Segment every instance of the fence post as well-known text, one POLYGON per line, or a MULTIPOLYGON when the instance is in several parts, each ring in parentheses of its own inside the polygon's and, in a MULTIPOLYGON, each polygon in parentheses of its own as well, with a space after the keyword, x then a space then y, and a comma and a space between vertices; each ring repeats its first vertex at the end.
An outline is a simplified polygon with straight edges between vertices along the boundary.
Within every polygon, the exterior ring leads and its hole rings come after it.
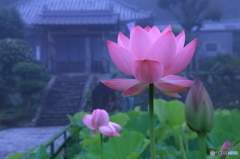
POLYGON ((54 140, 51 144, 50 150, 51 148, 50 152, 51 150, 50 154, 51 152, 51 159, 53 155, 54 157, 54 140))

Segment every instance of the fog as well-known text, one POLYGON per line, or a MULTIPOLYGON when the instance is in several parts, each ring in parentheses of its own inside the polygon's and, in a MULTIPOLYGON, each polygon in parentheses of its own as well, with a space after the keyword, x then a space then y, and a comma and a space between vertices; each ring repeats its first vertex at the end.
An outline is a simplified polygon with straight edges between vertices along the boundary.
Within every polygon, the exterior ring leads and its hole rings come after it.
MULTIPOLYGON (((157 0, 15 0, 0 0, 0 7, 0 126, 0 132, 5 140, 0 143, 0 147, 4 147, 8 140, 19 129, 23 130, 27 126, 26 131, 32 140, 27 140, 22 151, 27 151, 31 146, 42 145, 36 140, 46 133, 54 135, 62 128, 70 123, 74 125, 77 131, 82 130, 83 124, 81 120, 84 112, 89 113, 97 109, 105 109, 110 116, 123 113, 125 117, 121 120, 130 119, 131 115, 140 113, 144 120, 148 119, 147 114, 149 107, 149 92, 148 85, 152 79, 150 75, 146 61, 157 62, 158 69, 162 74, 156 72, 160 79, 155 83, 154 99, 180 103, 182 107, 180 115, 175 111, 173 116, 179 116, 184 123, 184 131, 187 126, 184 115, 184 105, 191 86, 185 81, 174 84, 165 79, 169 75, 176 76, 193 81, 198 76, 205 87, 211 99, 216 114, 221 115, 236 111, 239 115, 240 103, 240 17, 240 0, 213 0, 202 10, 200 6, 200 1, 194 2, 194 6, 187 8, 171 5, 166 8, 158 6, 157 0), (175 54, 167 53, 160 56, 166 61, 162 61, 157 56, 150 60, 136 52, 154 54, 150 47, 154 46, 162 51, 171 50, 167 47, 153 43, 158 35, 159 40, 166 32, 175 38, 166 39, 166 44, 174 48, 175 54), (177 55, 184 52, 183 47, 190 52, 194 47, 197 38, 196 48, 192 57, 183 55, 186 60, 177 55), (104 85, 104 81, 112 79, 124 79, 132 84, 125 83, 119 80, 104 85), (145 27, 144 33, 133 31, 135 26, 145 27), (180 71, 175 71, 172 75, 170 70, 176 70, 186 63, 190 63, 180 71), (31 131, 36 134, 35 128, 39 128, 39 135, 31 136, 31 131), (153 35, 149 30, 160 29, 153 35), (140 46, 130 40, 138 40, 140 46), (138 36, 143 34, 148 40, 138 36), (127 112, 133 110, 137 112, 127 114, 127 112), (48 127, 47 132, 44 131, 44 127, 48 127), (177 92, 171 92, 175 87, 177 92), (170 83, 160 85, 166 81, 170 83), (118 51, 123 57, 117 55, 118 51), (144 63, 138 65, 139 61, 144 63), (82 112, 75 116, 73 114, 82 112), (176 63, 176 68, 172 66, 176 63)), ((18 152, 16 144, 22 135, 14 137, 15 142, 4 150, 0 149, 0 159, 11 153, 18 152)), ((222 146, 222 138, 220 142, 212 143, 215 148, 222 146)), ((235 141, 236 135, 230 135, 231 143, 235 141)), ((135 125, 130 122, 126 130, 135 125)), ((140 117, 132 120, 142 121, 140 117)), ((170 123, 166 117, 166 125, 170 123)))

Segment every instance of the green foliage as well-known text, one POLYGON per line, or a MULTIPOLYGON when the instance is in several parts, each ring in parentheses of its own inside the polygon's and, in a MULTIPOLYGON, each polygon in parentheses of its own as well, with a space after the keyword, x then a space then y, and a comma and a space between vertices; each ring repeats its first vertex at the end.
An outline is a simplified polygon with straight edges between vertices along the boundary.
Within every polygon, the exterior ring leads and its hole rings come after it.
POLYGON ((24 24, 22 20, 21 19, 20 15, 16 9, 14 8, 0 7, 0 31, 1 29, 0 35, 0 39, 11 38, 16 38, 20 39, 23 38, 24 28, 24 24))
POLYGON ((159 99, 155 99, 154 102, 155 108, 154 106, 155 111, 154 111, 156 115, 157 115, 160 122, 165 124, 170 127, 177 125, 181 125, 185 122, 184 109, 184 105, 182 102, 175 100, 167 102, 163 100, 159 99))
POLYGON ((157 147, 156 149, 156 153, 159 157, 160 155, 160 158, 179 159, 181 158, 181 154, 180 151, 178 151, 175 147, 166 145, 165 143, 159 143, 155 146, 157 147))
POLYGON ((17 88, 19 92, 23 95, 29 96, 37 93, 44 88, 47 83, 47 82, 49 79, 49 75, 45 72, 43 67, 38 64, 26 62, 20 62, 13 66, 13 73, 18 77, 17 84, 17 88))
MULTIPOLYGON (((155 118, 156 152, 157 156, 161 158, 174 159, 190 159, 199 157, 198 144, 197 135, 190 130, 186 125, 183 115, 184 106, 183 103, 176 101, 166 101, 157 99, 155 101, 155 111, 156 113, 155 118)), ((143 111, 135 110, 124 113, 118 113, 110 117, 111 120, 120 124, 124 128, 119 132, 122 137, 113 137, 109 138, 104 136, 103 141, 103 147, 104 159, 143 159, 150 158, 149 147, 149 134, 148 136, 149 126, 148 113, 143 111)), ((76 114, 73 116, 69 116, 72 126, 70 130, 72 139, 68 144, 67 157, 70 159, 87 159, 98 158, 101 156, 100 145, 100 133, 93 135, 89 134, 90 130, 82 124, 82 116, 87 113, 81 112, 76 114)), ((239 136, 240 128, 239 124, 240 120, 240 112, 236 110, 219 110, 221 109, 215 111, 215 124, 212 131, 208 134, 207 143, 208 153, 211 150, 219 151, 221 146, 226 140, 230 140, 233 144, 233 150, 239 152, 240 142, 239 136)), ((236 159, 240 156, 236 156, 227 156, 227 159, 236 159)), ((216 159, 220 156, 208 156, 208 159, 216 159)), ((8 158, 12 159, 16 158, 8 158)))
POLYGON ((31 150, 27 153, 17 153, 8 155, 5 159, 49 159, 49 155, 50 156, 47 152, 45 147, 43 146, 39 146, 38 148, 31 150))
POLYGON ((218 56, 202 60, 200 64, 200 69, 207 72, 210 70, 215 73, 221 75, 235 75, 240 73, 240 67, 239 62, 240 64, 240 60, 239 56, 236 56, 231 53, 225 53, 221 54, 218 54, 218 56))
POLYGON ((15 81, 16 87, 16 91, 19 92, 23 100, 22 104, 25 106, 30 107, 34 102, 34 97, 38 96, 40 92, 46 85, 48 81, 50 76, 46 73, 43 67, 38 64, 33 63, 29 62, 18 62, 18 63, 14 65, 12 71, 16 80, 15 81))
POLYGON ((19 62, 31 62, 32 60, 32 50, 31 48, 25 41, 16 39, 3 39, 5 40, 0 40, 0 58, 1 74, 11 74, 13 66, 19 62))
POLYGON ((215 113, 215 120, 213 130, 208 135, 208 144, 209 148, 215 148, 219 150, 222 145, 226 140, 230 140, 232 143, 238 139, 239 139, 240 125, 239 126, 240 120, 240 115, 239 111, 235 110, 230 110, 232 111, 226 110, 217 110, 215 113))
POLYGON ((110 118, 110 121, 117 123, 123 127, 124 127, 126 123, 130 120, 128 115, 124 113, 118 113, 114 115, 113 114, 110 118))
POLYGON ((16 153, 8 155, 5 159, 19 159, 23 158, 26 154, 27 153, 22 152, 20 153, 16 153))
POLYGON ((92 146, 100 142, 100 135, 99 133, 92 135, 91 135, 89 130, 90 129, 84 128, 79 132, 79 138, 83 140, 81 141, 82 145, 82 149, 83 147, 84 149, 92 146))
MULTIPOLYGON (((147 140, 143 134, 137 132, 131 131, 133 132, 123 132, 121 135, 121 137, 116 137, 110 138, 108 142, 106 143, 104 143, 104 159, 137 159, 138 157, 143 151, 147 146, 149 144, 149 140, 147 140)), ((88 159, 99 158, 100 154, 100 145, 98 142, 98 144, 94 146, 92 150, 88 153, 81 159, 88 159)))
POLYGON ((129 120, 124 127, 124 130, 129 131, 136 131, 141 133, 145 135, 146 136, 148 135, 149 123, 149 117, 147 113, 141 114, 139 111, 139 115, 135 116, 131 116, 131 113, 129 116, 130 119, 129 120))
POLYGON ((230 75, 234 74, 232 75, 239 74, 240 72, 240 67, 239 62, 240 64, 240 58, 238 56, 234 56, 229 53, 224 53, 226 54, 221 54, 217 56, 218 60, 221 64, 221 66, 219 70, 218 69, 218 73, 224 74, 226 75, 230 75))
POLYGON ((71 127, 69 130, 69 131, 71 134, 72 139, 76 142, 77 142, 81 141, 79 139, 79 132, 83 129, 84 125, 82 121, 82 117, 87 113, 81 112, 80 113, 76 113, 74 116, 68 115, 69 121, 70 119, 71 127))
POLYGON ((15 90, 15 76, 12 70, 15 65, 20 62, 31 62, 32 60, 32 52, 30 47, 26 42, 22 40, 12 39, 3 39, 5 40, 0 40, 0 93, 0 104, 6 105, 6 104, 9 100, 8 98, 10 94, 13 94, 15 90))

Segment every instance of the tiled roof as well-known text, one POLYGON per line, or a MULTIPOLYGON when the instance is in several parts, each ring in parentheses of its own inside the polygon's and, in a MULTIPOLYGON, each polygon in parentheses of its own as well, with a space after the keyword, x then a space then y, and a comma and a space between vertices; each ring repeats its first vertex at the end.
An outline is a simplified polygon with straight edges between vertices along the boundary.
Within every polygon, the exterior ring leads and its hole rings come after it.
POLYGON ((118 20, 123 21, 133 21, 141 19, 145 19, 151 17, 153 13, 140 10, 136 7, 130 5, 118 0, 25 0, 15 6, 19 11, 24 21, 28 24, 111 24, 116 23, 118 20))
POLYGON ((240 21, 239 19, 237 20, 223 20, 219 22, 206 22, 204 23, 202 28, 199 30, 204 31, 216 31, 220 30, 218 31, 233 30, 240 30, 240 21))
MULTIPOLYGON (((231 19, 227 20, 222 20, 218 22, 208 21, 204 21, 201 28, 200 27, 200 31, 221 31, 236 30, 240 30, 240 19, 231 19)), ((178 23, 176 21, 172 21, 172 22, 157 24, 158 28, 161 30, 163 30, 167 25, 172 24, 173 27, 180 28, 182 29, 182 26, 178 23)), ((197 29, 198 28, 193 28, 192 31, 196 31, 197 29)))
POLYGON ((37 25, 41 25, 45 24, 52 25, 66 25, 64 24, 71 25, 78 25, 97 24, 117 24, 119 17, 117 14, 113 14, 112 12, 94 11, 89 12, 69 11, 46 11, 41 15, 37 16, 32 22, 32 24, 37 25))

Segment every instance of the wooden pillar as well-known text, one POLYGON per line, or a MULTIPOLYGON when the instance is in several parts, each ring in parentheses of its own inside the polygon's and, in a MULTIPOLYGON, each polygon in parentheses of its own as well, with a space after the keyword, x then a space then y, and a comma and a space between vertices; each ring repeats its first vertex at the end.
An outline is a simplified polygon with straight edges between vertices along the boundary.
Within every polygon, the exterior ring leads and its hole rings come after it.
POLYGON ((103 54, 103 59, 102 63, 103 67, 103 71, 104 73, 108 73, 109 71, 108 60, 107 56, 108 58, 107 54, 108 52, 107 51, 106 38, 105 31, 102 31, 102 37, 103 51, 102 50, 103 54))
POLYGON ((49 70, 53 73, 56 73, 56 53, 55 49, 54 40, 52 35, 49 31, 48 34, 48 52, 47 50, 48 54, 48 66, 49 70))

